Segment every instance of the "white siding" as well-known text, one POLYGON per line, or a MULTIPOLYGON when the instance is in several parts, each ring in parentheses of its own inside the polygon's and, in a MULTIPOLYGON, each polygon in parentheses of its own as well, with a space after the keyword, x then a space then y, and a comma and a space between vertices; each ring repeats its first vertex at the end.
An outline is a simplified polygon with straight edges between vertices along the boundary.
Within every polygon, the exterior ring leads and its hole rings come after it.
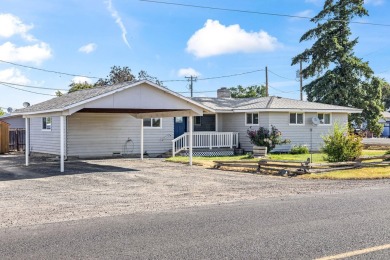
MULTIPOLYGON (((333 127, 334 121, 344 125, 348 122, 348 115, 345 113, 333 113, 331 117, 332 123, 331 125, 323 125, 313 126, 311 122, 312 117, 317 116, 317 113, 305 113, 305 125, 289 125, 289 112, 268 112, 259 114, 259 126, 270 128, 272 124, 277 127, 282 133, 282 139, 290 139, 292 145, 306 145, 310 148, 311 143, 313 146, 313 151, 318 151, 323 143, 322 136, 328 134, 333 127), (312 129, 312 135, 310 129, 312 129)), ((246 151, 252 151, 253 146, 250 142, 247 133, 249 126, 245 126, 245 113, 236 113, 232 114, 220 114, 219 117, 223 119, 223 126, 221 131, 226 132, 239 132, 239 140, 241 147, 246 151)), ((257 129, 257 126, 252 126, 253 129, 257 129)))
POLYGON ((223 119, 223 123, 222 132, 238 132, 239 134, 239 139, 240 147, 247 151, 251 151, 252 149, 252 145, 251 145, 248 137, 247 136, 247 129, 250 127, 245 125, 245 122, 246 118, 245 113, 233 113, 231 114, 219 114, 221 115, 223 119))
POLYGON ((52 117, 52 130, 42 130, 42 118, 30 118, 30 151, 35 152, 51 154, 60 155, 60 117, 52 117))
MULTIPOLYGON (((140 154, 140 134, 141 120, 126 114, 82 113, 77 113, 68 117, 67 141, 67 145, 68 156, 78 156, 82 157, 99 156, 110 156, 118 152, 123 153, 126 143, 127 142, 127 153, 138 155, 140 154), (127 141, 130 138, 132 142, 127 141)), ((159 154, 168 151, 171 147, 171 141, 173 138, 173 118, 163 118, 162 123, 162 128, 144 128, 144 151, 150 154, 159 154)))
POLYGON ((275 113, 270 113, 270 124, 275 126, 281 131, 283 139, 290 139, 292 145, 307 145, 310 150, 311 144, 313 151, 319 151, 323 143, 322 136, 326 135, 333 128, 334 122, 338 122, 341 124, 346 124, 348 120, 348 115, 339 113, 340 114, 333 113, 331 117, 332 122, 331 125, 320 125, 314 126, 312 123, 312 117, 316 117, 318 113, 305 113, 304 117, 305 123, 304 125, 289 125, 289 113, 283 112, 278 113, 274 112, 275 113))

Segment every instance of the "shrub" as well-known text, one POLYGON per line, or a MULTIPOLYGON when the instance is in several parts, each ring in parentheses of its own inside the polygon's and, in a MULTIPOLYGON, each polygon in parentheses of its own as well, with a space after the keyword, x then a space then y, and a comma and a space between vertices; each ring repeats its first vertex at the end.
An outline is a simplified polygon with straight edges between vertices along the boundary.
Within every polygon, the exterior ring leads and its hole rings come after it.
POLYGON ((254 145, 261 146, 265 146, 267 147, 267 151, 269 152, 278 144, 285 144, 290 142, 291 141, 287 139, 283 140, 281 138, 281 133, 276 127, 272 125, 271 128, 271 132, 270 130, 263 127, 261 127, 257 130, 254 130, 250 128, 247 130, 247 134, 249 138, 251 143, 254 145))
POLYGON ((307 146, 303 145, 296 145, 291 148, 290 154, 308 154, 309 152, 309 150, 307 146))
POLYGON ((335 124, 333 129, 331 133, 323 137, 324 143, 322 150, 326 155, 326 160, 330 162, 334 162, 351 161, 357 158, 361 155, 363 147, 361 142, 362 138, 348 131, 346 127, 342 127, 338 124, 335 124))

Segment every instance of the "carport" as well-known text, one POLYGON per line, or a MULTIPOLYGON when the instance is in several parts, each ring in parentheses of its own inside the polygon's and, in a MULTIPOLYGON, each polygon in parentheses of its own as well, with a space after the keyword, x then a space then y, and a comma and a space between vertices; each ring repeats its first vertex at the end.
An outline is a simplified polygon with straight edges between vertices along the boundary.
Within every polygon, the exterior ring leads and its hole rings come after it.
POLYGON ((209 108, 166 88, 155 84, 146 80, 122 83, 110 86, 100 87, 74 92, 22 109, 16 110, 14 115, 21 115, 25 118, 26 130, 26 148, 25 165, 29 166, 30 142, 30 138, 35 138, 34 129, 31 129, 31 125, 30 120, 34 118, 42 118, 43 125, 41 131, 45 130, 52 131, 54 122, 46 120, 45 118, 59 117, 58 127, 59 133, 50 133, 50 137, 54 139, 59 147, 60 167, 61 172, 65 171, 64 163, 66 154, 67 132, 67 117, 76 113, 99 113, 128 114, 139 120, 140 146, 140 159, 143 160, 144 148, 144 134, 143 119, 147 118, 188 117, 189 135, 189 165, 192 165, 193 121, 193 116, 201 116, 206 112, 213 112, 209 108))

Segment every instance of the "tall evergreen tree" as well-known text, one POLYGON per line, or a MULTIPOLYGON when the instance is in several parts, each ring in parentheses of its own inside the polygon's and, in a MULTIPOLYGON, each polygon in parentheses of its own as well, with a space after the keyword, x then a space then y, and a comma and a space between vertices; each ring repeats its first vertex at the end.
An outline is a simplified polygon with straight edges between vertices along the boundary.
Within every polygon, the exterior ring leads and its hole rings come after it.
POLYGON ((309 101, 315 101, 329 104, 345 106, 351 106, 363 109, 362 115, 354 115, 349 118, 359 124, 366 120, 369 129, 378 135, 381 131, 381 127, 378 121, 380 114, 383 109, 381 93, 381 87, 380 80, 373 76, 373 72, 368 63, 355 56, 353 49, 358 42, 358 38, 351 39, 350 21, 355 17, 360 17, 367 16, 368 12, 364 7, 364 0, 326 0, 323 8, 311 21, 316 23, 316 27, 304 33, 299 42, 315 40, 313 45, 292 59, 292 66, 303 61, 309 64, 302 72, 304 79, 315 77, 317 78, 303 87, 309 101))

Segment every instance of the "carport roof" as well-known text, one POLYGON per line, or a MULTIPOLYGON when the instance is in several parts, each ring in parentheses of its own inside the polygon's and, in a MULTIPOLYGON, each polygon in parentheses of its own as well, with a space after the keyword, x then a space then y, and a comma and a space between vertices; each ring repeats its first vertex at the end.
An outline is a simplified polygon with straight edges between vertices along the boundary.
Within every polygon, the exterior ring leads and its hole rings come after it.
POLYGON ((80 90, 57 97, 51 99, 22 109, 18 109, 14 111, 13 115, 40 114, 40 113, 57 112, 65 110, 111 94, 145 83, 155 87, 171 94, 179 98, 191 103, 208 111, 211 111, 212 109, 179 94, 164 87, 155 84, 149 81, 145 80, 136 80, 103 87, 97 87, 89 89, 80 90))

